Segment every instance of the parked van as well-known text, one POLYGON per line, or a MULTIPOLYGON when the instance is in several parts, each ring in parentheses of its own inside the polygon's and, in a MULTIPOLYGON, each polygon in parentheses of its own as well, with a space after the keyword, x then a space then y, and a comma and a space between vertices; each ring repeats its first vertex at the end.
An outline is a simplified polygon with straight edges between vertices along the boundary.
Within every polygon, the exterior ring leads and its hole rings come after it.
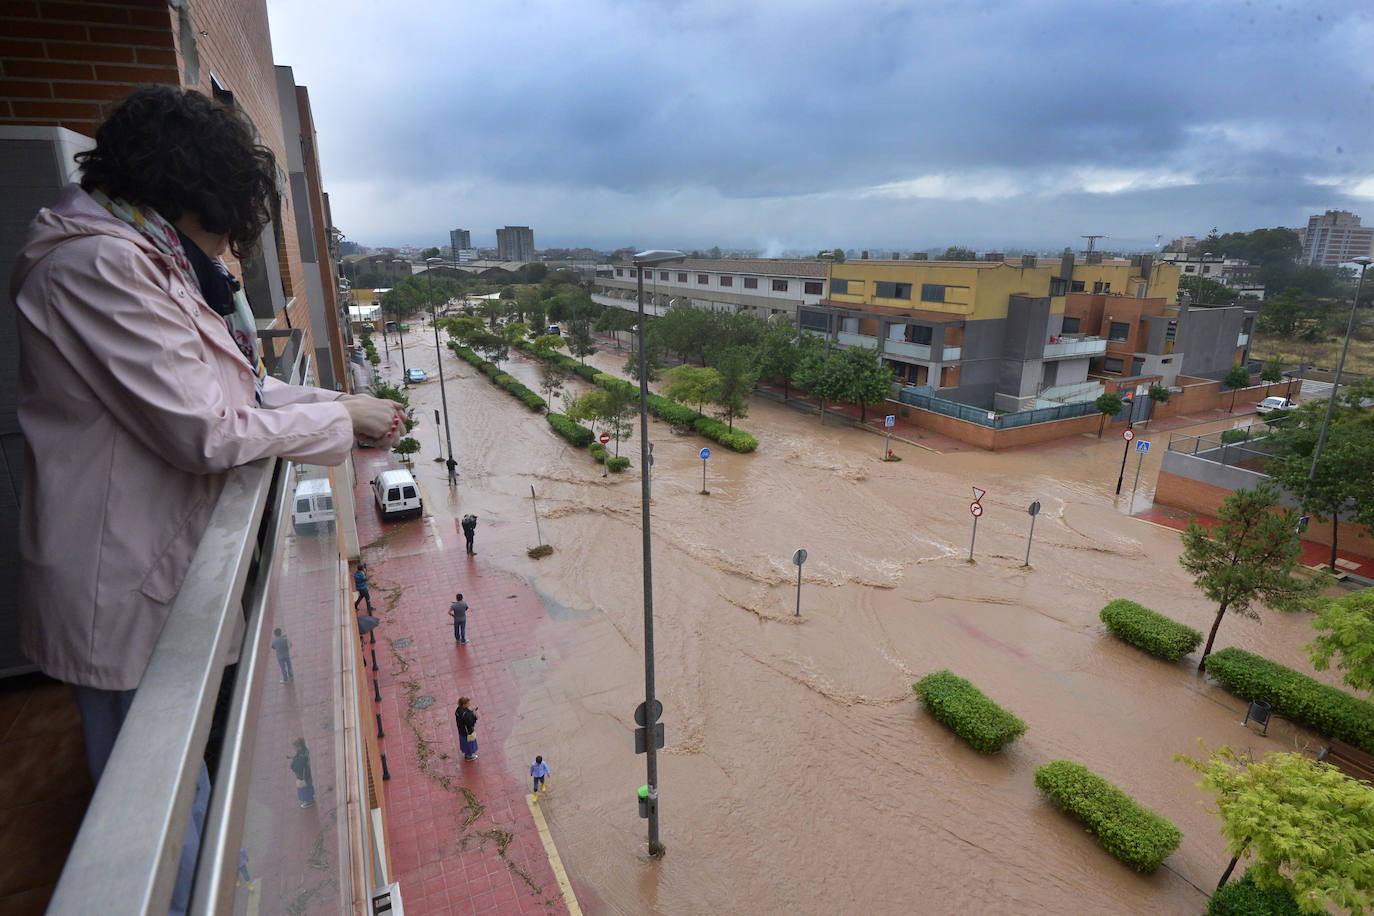
POLYGON ((332 526, 336 520, 336 513, 330 481, 324 478, 301 480, 295 489, 294 506, 292 516, 294 527, 298 532, 307 527, 320 526, 332 526))
POLYGON ((375 500, 384 520, 411 514, 418 516, 422 514, 422 501, 417 483, 409 471, 401 469, 392 469, 379 474, 372 482, 375 500))

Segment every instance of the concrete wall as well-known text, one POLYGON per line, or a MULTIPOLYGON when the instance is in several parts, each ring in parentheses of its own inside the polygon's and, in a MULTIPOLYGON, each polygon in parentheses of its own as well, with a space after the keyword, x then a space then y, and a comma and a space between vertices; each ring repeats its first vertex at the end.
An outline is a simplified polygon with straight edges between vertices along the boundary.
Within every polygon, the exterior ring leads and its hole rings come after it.
POLYGON ((1100 415, 1091 415, 1007 429, 997 429, 924 410, 898 401, 888 400, 886 404, 887 412, 896 414, 914 425, 989 451, 999 451, 1073 436, 1088 432, 1096 433, 1100 415))

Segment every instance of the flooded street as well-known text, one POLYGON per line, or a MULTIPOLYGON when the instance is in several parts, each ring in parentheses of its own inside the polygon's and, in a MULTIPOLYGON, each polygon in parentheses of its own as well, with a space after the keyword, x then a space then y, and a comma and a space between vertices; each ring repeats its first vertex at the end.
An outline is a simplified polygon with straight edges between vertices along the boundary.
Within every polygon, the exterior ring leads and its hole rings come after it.
MULTIPOLYGON (((532 690, 562 710, 557 719, 517 711, 513 745, 536 749, 550 761, 552 791, 542 806, 582 907, 588 913, 1123 913, 1199 913, 1229 858, 1194 774, 1172 757, 1225 743, 1263 753, 1312 740, 1281 721, 1264 738, 1240 727, 1244 704, 1196 674, 1197 653, 1177 664, 1159 662, 1107 635, 1096 615, 1110 599, 1127 597, 1206 632, 1215 612, 1178 565, 1179 534, 1128 517, 1137 454, 1129 455, 1122 497, 1113 496, 1122 456, 1120 436, 1081 436, 1015 452, 938 454, 893 440, 898 462, 880 461, 884 438, 756 397, 740 425, 759 438, 758 452, 743 456, 650 419, 655 455, 652 514, 657 696, 664 703, 667 743, 659 758, 663 860, 650 861, 634 795, 644 780, 644 757, 633 754, 633 712, 644 692, 638 431, 619 447, 633 467, 606 479, 585 450, 571 449, 542 419, 451 354, 444 361, 460 487, 447 488, 432 417, 440 402, 432 333, 407 334, 407 365, 425 368, 432 380, 409 390, 419 418, 416 470, 439 530, 452 534, 456 516, 477 513, 480 560, 528 578, 550 613, 538 631, 545 668, 532 690), (1183 844, 1152 877, 1130 872, 1033 787, 1034 767, 1060 757, 1082 762, 1179 826, 1183 844), (1028 723, 1028 732, 1000 755, 985 759, 920 709, 911 683, 942 667, 966 678, 1028 723), (555 553, 539 561, 525 555, 537 541, 530 487, 538 494, 539 525, 555 553), (969 560, 974 486, 986 490, 972 564, 969 560), (1034 500, 1041 502, 1029 567, 1023 567, 1034 500), (796 548, 808 554, 797 608, 796 548), (704 496, 699 449, 711 446, 704 496)), ((1306 671, 1307 618, 1265 613, 1263 623, 1231 616, 1221 625, 1216 648, 1236 645, 1306 671)), ((1145 431, 1155 446, 1145 460, 1134 510, 1147 506, 1167 437, 1145 431)), ((536 390, 537 370, 517 357, 502 367, 536 390)), ((618 373, 626 355, 611 348, 589 360, 618 373)))

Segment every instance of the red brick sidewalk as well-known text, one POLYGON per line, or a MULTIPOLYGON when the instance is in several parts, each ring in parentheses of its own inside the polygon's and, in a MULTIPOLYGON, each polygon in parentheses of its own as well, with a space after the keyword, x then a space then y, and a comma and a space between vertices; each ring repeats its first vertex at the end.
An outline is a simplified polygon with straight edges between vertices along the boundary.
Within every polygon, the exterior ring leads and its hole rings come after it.
POLYGON ((556 913, 568 911, 526 801, 529 761, 506 759, 503 749, 518 708, 527 714, 538 701, 527 694, 544 663, 520 665, 522 659, 548 657, 549 649, 534 649, 534 628, 547 614, 533 589, 518 577, 483 567, 482 548, 492 532, 478 529, 475 558, 466 556, 461 530, 437 527, 433 518, 381 523, 366 481, 393 462, 385 452, 356 451, 359 536, 377 614, 382 621, 376 632, 380 711, 386 736, 379 743, 392 777, 385 785, 393 873, 400 886, 407 914, 556 913), (459 751, 453 713, 460 695, 470 696, 478 714, 479 760, 466 763, 459 751), (470 606, 466 645, 456 645, 446 608, 459 591, 470 606))

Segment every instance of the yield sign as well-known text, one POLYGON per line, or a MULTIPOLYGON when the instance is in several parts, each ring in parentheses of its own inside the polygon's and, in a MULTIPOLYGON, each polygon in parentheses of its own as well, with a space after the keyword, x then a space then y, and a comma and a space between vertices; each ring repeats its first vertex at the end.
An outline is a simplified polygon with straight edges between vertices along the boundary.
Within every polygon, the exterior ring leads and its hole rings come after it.
POLYGON ((974 502, 980 502, 986 492, 986 491, 975 486, 972 490, 974 494, 974 502))

